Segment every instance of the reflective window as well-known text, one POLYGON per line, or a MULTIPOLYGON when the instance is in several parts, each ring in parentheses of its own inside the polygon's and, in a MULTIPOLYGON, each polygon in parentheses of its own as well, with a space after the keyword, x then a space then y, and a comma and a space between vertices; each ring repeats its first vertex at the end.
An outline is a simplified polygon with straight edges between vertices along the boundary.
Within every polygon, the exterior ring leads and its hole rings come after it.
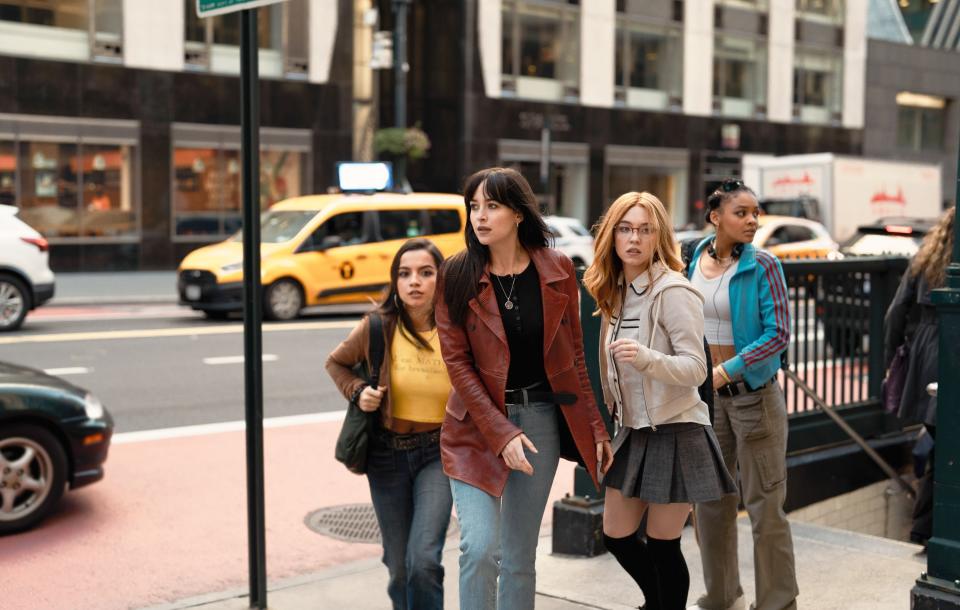
POLYGON ((88 30, 88 14, 89 4, 88 0, 0 0, 0 20, 71 29, 88 30))
MULTIPOLYGON (((288 241, 296 236, 317 213, 313 211, 270 210, 264 213, 261 218, 261 243, 280 243, 288 241)), ((242 235, 237 235, 234 240, 241 241, 242 235)))
POLYGON ((15 143, 11 141, 0 141, 0 205, 17 205, 16 190, 16 172, 17 162, 15 152, 15 143))
POLYGON ((130 147, 110 145, 83 145, 82 154, 79 159, 82 173, 81 231, 84 236, 114 236, 132 233, 135 229, 135 208, 130 187, 133 182, 133 171, 130 147))
POLYGON ((216 149, 202 148, 177 148, 174 152, 173 160, 174 170, 174 195, 175 235, 220 235, 225 234, 222 224, 222 213, 220 176, 218 152, 216 149))
POLYGON ((80 235, 78 204, 79 173, 77 166, 77 145, 73 143, 21 142, 19 151, 21 219, 45 235, 51 237, 75 237, 80 235))
POLYGON ((796 10, 798 15, 802 17, 816 17, 827 18, 828 20, 842 22, 844 11, 843 0, 796 0, 796 10))
POLYGON ((841 79, 842 61, 840 57, 822 52, 811 52, 798 47, 795 56, 793 103, 794 105, 794 116, 805 122, 825 123, 839 121, 841 117, 842 105, 842 83, 841 79))
POLYGON ((437 234, 456 233, 461 231, 460 214, 454 210, 429 210, 428 215, 432 234, 437 234))
POLYGON ((502 66, 505 90, 515 92, 518 96, 551 99, 560 99, 578 94, 580 61, 579 29, 580 11, 578 6, 560 2, 526 2, 522 0, 503 0, 502 66), (542 79, 556 83, 537 82, 523 79, 542 79))
POLYGON ((615 66, 615 83, 618 88, 618 98, 630 106, 660 109, 679 104, 682 90, 682 52, 681 33, 679 28, 658 27, 621 18, 618 24, 615 66))
POLYGON ((327 237, 338 236, 341 240, 341 245, 353 245, 364 243, 363 212, 349 212, 336 215, 328 219, 319 227, 313 233, 303 247, 306 249, 319 247, 327 237))
POLYGON ((713 90, 715 105, 721 114, 736 116, 752 116, 765 106, 766 98, 766 59, 765 40, 722 35, 717 37, 715 48, 713 90))
POLYGON ((897 96, 897 144, 898 148, 914 151, 942 151, 944 147, 946 100, 939 97, 902 93, 897 96))
POLYGON ((418 237, 425 233, 422 224, 422 215, 420 210, 380 210, 378 214, 381 239, 385 241, 418 237))

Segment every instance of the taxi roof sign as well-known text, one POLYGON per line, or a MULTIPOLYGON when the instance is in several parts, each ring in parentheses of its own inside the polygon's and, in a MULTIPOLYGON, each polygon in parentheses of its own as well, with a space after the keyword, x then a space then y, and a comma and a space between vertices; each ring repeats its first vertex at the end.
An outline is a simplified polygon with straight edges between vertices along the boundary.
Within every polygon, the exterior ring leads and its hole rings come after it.
POLYGON ((197 13, 200 18, 210 17, 259 7, 282 2, 287 0, 196 0, 197 6, 197 13))
POLYGON ((388 162, 339 162, 337 168, 338 186, 342 192, 372 192, 389 190, 393 187, 392 165, 388 162))

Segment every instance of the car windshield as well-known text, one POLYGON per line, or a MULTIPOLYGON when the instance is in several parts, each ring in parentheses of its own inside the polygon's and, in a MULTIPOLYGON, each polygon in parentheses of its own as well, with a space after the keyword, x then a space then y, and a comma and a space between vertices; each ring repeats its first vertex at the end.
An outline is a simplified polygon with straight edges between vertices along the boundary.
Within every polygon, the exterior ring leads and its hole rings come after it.
POLYGON ((855 255, 881 255, 886 254, 912 256, 918 251, 923 236, 879 234, 868 233, 855 236, 843 249, 844 253, 855 255))
MULTIPOLYGON (((280 243, 292 240, 316 214, 316 211, 289 211, 269 210, 261 215, 261 243, 280 243)), ((234 241, 242 241, 242 231, 235 234, 230 240, 234 241)))

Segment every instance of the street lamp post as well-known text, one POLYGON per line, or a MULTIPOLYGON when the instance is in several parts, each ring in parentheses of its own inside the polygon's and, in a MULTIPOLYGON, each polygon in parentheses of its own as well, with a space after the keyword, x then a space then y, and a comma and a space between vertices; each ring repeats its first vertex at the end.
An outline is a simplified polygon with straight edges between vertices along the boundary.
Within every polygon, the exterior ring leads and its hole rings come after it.
MULTIPOLYGON (((933 536, 928 542, 928 571, 921 575, 911 593, 911 608, 917 610, 960 609, 960 408, 960 338, 960 223, 955 216, 952 261, 947 270, 945 286, 933 291, 932 298, 937 307, 939 322, 939 357, 937 409, 937 431, 935 455, 933 536)), ((958 157, 957 201, 960 201, 960 155, 958 157)))
MULTIPOLYGON (((409 69, 407 58, 407 24, 409 7, 413 0, 393 0, 392 5, 395 19, 393 44, 394 62, 394 99, 395 127, 403 129, 407 127, 407 73, 409 69)), ((402 154, 397 156, 396 163, 396 182, 401 188, 405 188, 406 178, 406 156, 402 154)))

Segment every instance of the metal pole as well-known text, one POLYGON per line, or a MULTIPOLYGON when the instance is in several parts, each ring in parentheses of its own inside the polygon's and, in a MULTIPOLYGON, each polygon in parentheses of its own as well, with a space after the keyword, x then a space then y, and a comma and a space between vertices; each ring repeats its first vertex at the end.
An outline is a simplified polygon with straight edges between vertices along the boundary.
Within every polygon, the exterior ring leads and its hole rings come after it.
MULTIPOLYGON (((407 27, 408 11, 411 0, 393 0, 393 8, 395 20, 393 39, 394 67, 394 99, 395 127, 402 128, 407 128, 407 73, 409 69, 407 58, 407 27)), ((399 188, 405 189, 406 177, 406 155, 397 156, 396 183, 399 188)))
MULTIPOLYGON (((911 607, 920 610, 939 608, 960 608, 960 408, 960 350, 956 350, 960 342, 960 224, 955 216, 952 261, 948 267, 945 286, 933 291, 932 299, 937 308, 939 324, 939 357, 936 436, 935 447, 933 536, 928 543, 928 574, 923 572, 911 594, 911 607)), ((958 177, 955 203, 960 200, 960 155, 958 155, 958 177)))
POLYGON ((262 291, 260 281, 259 107, 258 44, 257 9, 245 9, 241 16, 241 111, 242 145, 244 345, 244 362, 247 480, 248 545, 250 596, 250 608, 267 609, 264 496, 262 346, 262 291))

